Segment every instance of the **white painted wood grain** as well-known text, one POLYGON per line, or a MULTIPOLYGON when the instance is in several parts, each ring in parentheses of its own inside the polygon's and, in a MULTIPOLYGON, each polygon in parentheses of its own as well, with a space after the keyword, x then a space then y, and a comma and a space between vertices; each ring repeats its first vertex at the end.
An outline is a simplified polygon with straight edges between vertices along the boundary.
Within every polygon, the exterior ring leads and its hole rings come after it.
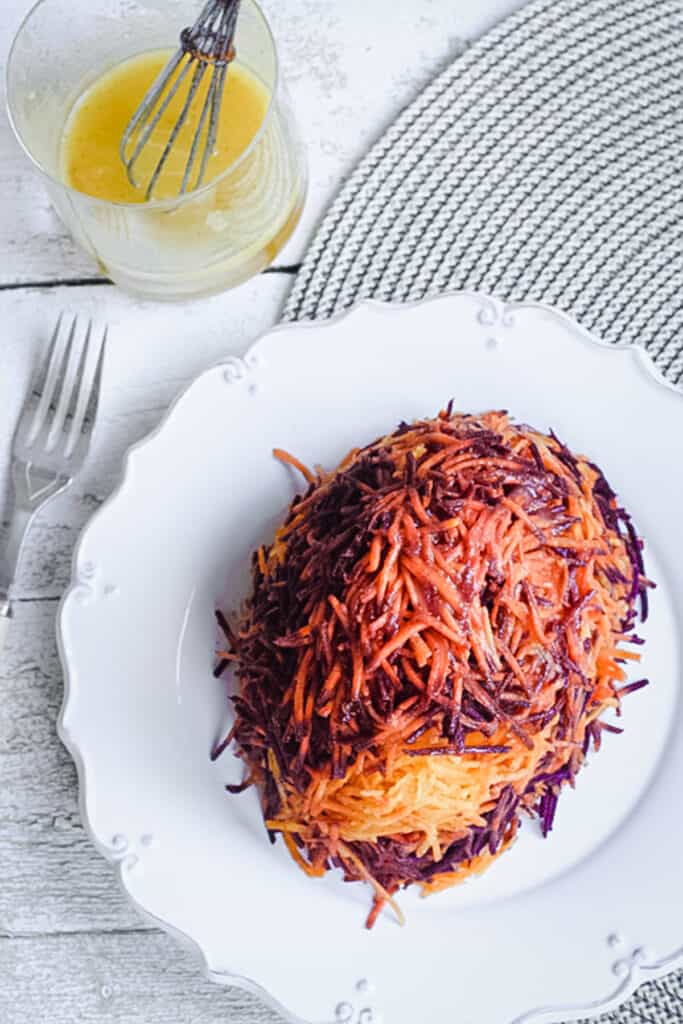
POLYGON ((0 939, 0 1020, 5 1024, 121 1024, 278 1024, 281 1018, 267 1009, 256 999, 235 989, 224 989, 203 979, 199 972, 197 961, 167 936, 157 932, 141 934, 33 937, 10 942, 0 939))
MULTIPOLYGON (((420 0, 419 4, 393 0, 289 0, 264 0, 264 7, 273 25, 286 79, 305 140, 310 166, 310 191, 304 215, 298 230, 278 258, 278 265, 300 261, 319 218, 346 175, 399 112, 464 45, 505 14, 519 6, 524 0, 420 0)), ((37 175, 14 140, 4 115, 0 113, 0 283, 76 278, 99 274, 92 261, 75 247, 51 210, 37 175)), ((0 62, 4 63, 10 41, 28 5, 28 0, 3 0, 0 24, 0 62)))

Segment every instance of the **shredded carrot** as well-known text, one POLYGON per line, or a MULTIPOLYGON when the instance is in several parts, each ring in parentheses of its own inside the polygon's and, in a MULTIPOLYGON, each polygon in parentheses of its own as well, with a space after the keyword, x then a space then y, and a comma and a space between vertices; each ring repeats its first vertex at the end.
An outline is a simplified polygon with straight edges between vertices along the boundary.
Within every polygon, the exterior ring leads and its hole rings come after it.
POLYGON ((309 484, 316 484, 316 476, 307 466, 294 456, 287 452, 276 447, 273 451, 274 457, 285 464, 287 464, 299 471, 309 484))
POLYGON ((288 832, 284 831, 282 834, 286 846, 291 856, 302 870, 310 877, 320 877, 324 876, 326 872, 324 867, 314 867, 307 862, 302 856, 298 849, 294 840, 288 832))

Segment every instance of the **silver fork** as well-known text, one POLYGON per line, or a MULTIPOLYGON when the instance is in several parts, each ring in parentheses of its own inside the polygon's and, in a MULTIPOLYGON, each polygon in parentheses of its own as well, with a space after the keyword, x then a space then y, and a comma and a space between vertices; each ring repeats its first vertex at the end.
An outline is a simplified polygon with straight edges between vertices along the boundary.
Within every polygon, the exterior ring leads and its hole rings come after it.
POLYGON ((11 472, 13 495, 10 524, 0 555, 0 651, 4 644, 12 612, 11 592, 26 534, 37 512, 46 504, 69 487, 86 459, 96 417, 107 337, 107 327, 98 339, 94 341, 92 319, 83 329, 75 315, 69 325, 62 313, 58 319, 45 357, 35 376, 24 404, 13 441, 11 472))

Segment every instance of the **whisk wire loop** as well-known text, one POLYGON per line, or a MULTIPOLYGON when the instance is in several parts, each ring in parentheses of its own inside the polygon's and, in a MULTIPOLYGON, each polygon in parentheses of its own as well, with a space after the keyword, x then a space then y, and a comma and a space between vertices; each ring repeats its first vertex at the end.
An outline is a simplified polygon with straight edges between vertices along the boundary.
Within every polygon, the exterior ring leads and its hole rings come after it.
POLYGON ((135 177, 135 168, 141 154, 150 141, 163 116, 190 74, 189 87, 178 116, 173 125, 145 189, 145 199, 150 199, 181 131, 187 120, 207 71, 210 77, 185 166, 179 193, 184 195, 189 188, 193 170, 201 149, 199 168, 193 187, 197 188, 202 184, 216 141, 218 123, 228 68, 235 55, 234 43, 240 0, 207 0, 195 23, 181 32, 179 48, 149 88, 127 126, 120 143, 119 152, 129 180, 134 187, 141 187, 135 177))

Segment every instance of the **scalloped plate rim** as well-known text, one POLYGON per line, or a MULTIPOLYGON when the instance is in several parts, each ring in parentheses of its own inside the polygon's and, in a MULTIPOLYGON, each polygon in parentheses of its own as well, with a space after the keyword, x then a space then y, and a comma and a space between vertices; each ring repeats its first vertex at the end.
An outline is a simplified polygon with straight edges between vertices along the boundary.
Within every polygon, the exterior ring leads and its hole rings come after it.
MULTIPOLYGON (((457 298, 469 298, 492 311, 497 319, 487 326, 505 328, 504 315, 524 310, 538 311, 564 323, 574 335, 589 346, 628 356, 646 383, 683 398, 683 393, 665 378, 648 352, 639 345, 627 342, 611 343, 593 335, 566 313, 547 303, 534 301, 506 302, 484 292, 466 289, 445 292, 410 302, 396 303, 365 299, 323 320, 288 321, 279 323, 257 338, 241 356, 229 356, 202 371, 172 400, 156 427, 126 449, 117 485, 81 529, 72 554, 70 582, 60 601, 56 616, 57 646, 64 679, 63 696, 56 724, 57 733, 74 762, 77 771, 79 813, 86 832, 96 849, 112 867, 122 892, 142 917, 174 937, 197 957, 204 977, 218 985, 232 986, 257 996, 271 1009, 281 1014, 288 1024, 311 1024, 284 1006, 254 979, 211 969, 199 942, 178 927, 149 911, 132 894, 126 883, 121 858, 95 834, 88 811, 88 773, 80 746, 66 724, 70 706, 75 705, 75 678, 69 666, 63 627, 65 612, 81 582, 77 573, 81 552, 91 527, 118 502, 130 483, 136 456, 157 441, 188 395, 207 376, 222 368, 247 364, 271 338, 286 333, 334 328, 344 322, 367 315, 394 316, 429 305, 445 304, 457 298)), ((631 955, 627 964, 627 972, 614 990, 593 1000, 573 1005, 546 1005, 526 1011, 510 1020, 508 1024, 553 1024, 559 1014, 571 1022, 590 1014, 609 1012, 623 1005, 643 983, 663 976, 683 965, 682 946, 648 965, 631 955)))

